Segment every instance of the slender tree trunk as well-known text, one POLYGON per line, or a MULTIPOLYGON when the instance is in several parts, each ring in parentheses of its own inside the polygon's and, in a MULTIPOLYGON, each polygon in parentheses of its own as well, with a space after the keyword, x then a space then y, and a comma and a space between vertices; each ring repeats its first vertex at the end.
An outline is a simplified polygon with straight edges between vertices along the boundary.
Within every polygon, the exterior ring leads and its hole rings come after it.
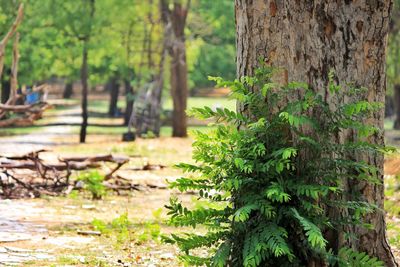
POLYGON ((395 84, 394 87, 394 99, 395 113, 396 117, 393 128, 396 129, 400 129, 400 84, 395 84))
POLYGON ((118 113, 118 108, 117 106, 118 102, 119 90, 119 86, 118 81, 116 76, 112 77, 111 78, 108 85, 109 86, 110 98, 108 115, 111 117, 115 117, 118 113))
POLYGON ((133 109, 134 101, 133 95, 134 93, 133 88, 128 79, 125 79, 124 82, 125 89, 126 107, 124 115, 124 126, 128 126, 133 109))
POLYGON ((87 106, 88 100, 88 74, 89 76, 88 69, 88 47, 90 39, 92 27, 92 20, 94 16, 95 10, 95 0, 90 0, 89 4, 90 6, 90 16, 91 20, 90 21, 89 30, 86 34, 84 38, 82 39, 83 43, 82 58, 81 72, 82 94, 81 106, 82 108, 82 122, 80 132, 80 142, 85 144, 87 131, 88 121, 88 110, 87 106))
POLYGON ((87 64, 88 55, 87 40, 85 40, 83 46, 82 59, 81 72, 82 94, 81 106, 82 110, 82 122, 80 132, 80 141, 81 143, 85 143, 86 139, 87 128, 88 122, 88 111, 87 107, 88 97, 88 62, 87 64))
MULTIPOLYGON (((19 56, 20 58, 19 51, 19 32, 16 32, 14 41, 13 46, 13 53, 11 70, 10 79, 10 92, 11 98, 13 98, 18 94, 18 70, 19 56)), ((13 99, 11 103, 9 104, 15 104, 16 98, 15 100, 13 99)))
MULTIPOLYGON (((334 70, 339 84, 347 89, 349 83, 368 88, 367 101, 384 102, 386 85, 385 80, 385 63, 386 43, 391 5, 391 0, 361 1, 287 0, 278 1, 272 0, 236 0, 237 62, 237 76, 252 75, 261 57, 269 65, 281 68, 283 72, 281 79, 284 83, 291 81, 301 81, 307 83, 335 107, 339 103, 335 103, 328 90, 328 72, 334 70)), ((377 257, 385 262, 386 266, 397 266, 386 239, 384 212, 378 211, 367 216, 366 222, 374 225, 374 230, 357 227, 346 230, 358 237, 358 241, 347 245, 343 233, 339 228, 327 237, 334 252, 344 244, 377 257)), ((344 197, 351 200, 350 191, 361 193, 366 201, 374 203, 383 208, 384 193, 383 180, 383 155, 375 155, 365 152, 352 155, 355 159, 362 159, 375 166, 380 170, 382 185, 371 185, 363 183, 349 182, 344 186, 344 197)), ((376 113, 369 121, 383 130, 384 110, 376 113)), ((382 132, 374 135, 369 141, 383 145, 384 137, 382 132)), ((343 142, 352 138, 352 132, 342 132, 337 140, 343 142)), ((324 266, 324 262, 310 261, 310 266, 324 266)), ((335 211, 327 211, 330 216, 341 216, 335 211)), ((244 112, 244 107, 238 107, 244 112)))
POLYGON ((63 98, 66 99, 70 99, 72 97, 73 93, 73 83, 71 82, 67 82, 64 89, 63 94, 63 98))

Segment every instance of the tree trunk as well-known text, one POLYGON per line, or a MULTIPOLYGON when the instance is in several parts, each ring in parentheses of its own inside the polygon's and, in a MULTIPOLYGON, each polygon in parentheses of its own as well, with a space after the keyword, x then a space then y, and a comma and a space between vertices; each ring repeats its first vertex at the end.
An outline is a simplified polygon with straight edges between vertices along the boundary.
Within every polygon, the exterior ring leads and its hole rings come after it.
POLYGON ((183 137, 187 136, 187 120, 186 113, 188 90, 185 38, 184 32, 186 20, 190 5, 191 0, 187 0, 185 8, 180 1, 174 1, 173 10, 169 9, 168 1, 164 0, 160 0, 161 19, 162 19, 164 26, 164 38, 167 38, 167 45, 171 60, 170 74, 171 94, 173 101, 173 112, 172 117, 173 137, 183 137))
POLYGON ((63 94, 63 98, 66 99, 70 99, 72 97, 73 93, 73 83, 71 82, 67 82, 64 89, 63 94))
POLYGON ((396 116, 393 128, 396 129, 400 129, 400 84, 395 84, 394 87, 394 98, 395 114, 396 116))
POLYGON ((393 116, 395 113, 395 109, 394 96, 386 95, 385 98, 385 118, 387 118, 393 116))
POLYGON ((87 110, 88 95, 88 47, 90 39, 92 26, 92 20, 94 16, 95 10, 95 0, 90 0, 89 5, 90 3, 90 19, 89 30, 86 34, 82 40, 83 42, 82 59, 81 72, 82 94, 81 106, 82 108, 82 122, 80 132, 80 143, 85 143, 88 123, 88 108, 87 110))
MULTIPOLYGON (((3 75, 1 81, 1 103, 6 103, 10 97, 11 87, 10 80, 3 75)), ((6 72, 7 73, 9 73, 8 69, 6 72)))
POLYGON ((188 91, 187 80, 187 75, 186 54, 184 41, 177 41, 173 50, 171 57, 171 92, 173 100, 173 111, 172 124, 173 130, 172 137, 183 137, 187 136, 187 120, 186 116, 187 100, 188 91))
POLYGON ((82 110, 82 122, 80 132, 80 143, 85 143, 86 139, 86 135, 88 122, 88 111, 87 107, 88 85, 88 65, 87 61, 88 55, 87 40, 85 40, 83 46, 82 59, 81 72, 82 94, 81 106, 82 110))
POLYGON ((118 102, 119 90, 119 86, 118 82, 117 77, 113 76, 115 77, 111 77, 108 84, 110 95, 109 109, 108 114, 110 117, 114 117, 118 116, 118 108, 117 106, 118 102))
MULTIPOLYGON (((266 64, 283 69, 282 81, 286 83, 292 81, 306 82, 334 107, 339 103, 334 103, 327 86, 329 70, 334 70, 337 82, 345 88, 351 83, 358 87, 368 87, 367 101, 385 102, 385 63, 386 43, 391 5, 391 0, 332 1, 314 0, 283 1, 267 0, 236 0, 237 62, 237 76, 253 75, 261 57, 266 64)), ((374 225, 374 229, 367 229, 359 227, 348 229, 353 234, 358 237, 358 241, 351 244, 345 244, 342 230, 330 234, 330 247, 336 251, 344 244, 377 257, 385 262, 386 266, 397 266, 386 239, 384 212, 377 211, 367 216, 366 222, 374 225)), ((383 155, 364 154, 351 155, 358 159, 362 158, 380 170, 382 185, 369 185, 353 182, 345 185, 345 197, 350 199, 350 190, 359 191, 367 202, 374 203, 383 208, 384 191, 383 182, 383 155)), ((369 122, 383 129, 384 110, 373 115, 369 122)), ((372 143, 383 144, 384 137, 382 132, 369 139, 372 143)), ((337 137, 339 141, 351 140, 352 134, 344 131, 337 137)), ((310 260, 310 266, 322 266, 325 264, 310 260)), ((334 211, 327 211, 330 216, 340 216, 334 211)))
POLYGON ((124 115, 124 126, 128 126, 133 109, 134 101, 133 95, 134 93, 133 88, 128 79, 125 79, 124 82, 125 89, 126 107, 124 115))

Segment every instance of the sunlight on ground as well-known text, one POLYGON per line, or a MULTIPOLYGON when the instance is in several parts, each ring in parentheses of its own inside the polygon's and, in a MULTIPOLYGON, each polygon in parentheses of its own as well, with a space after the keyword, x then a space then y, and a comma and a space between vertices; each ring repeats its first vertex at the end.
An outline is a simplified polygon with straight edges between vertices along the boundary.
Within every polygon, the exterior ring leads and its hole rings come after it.
MULTIPOLYGON (((177 195, 188 205, 199 205, 198 201, 191 195, 163 189, 153 189, 143 186, 140 191, 122 192, 118 193, 109 191, 103 200, 93 201, 89 192, 74 191, 66 197, 52 197, 44 196, 38 199, 7 201, 1 202, 6 208, 3 217, 13 220, 15 227, 40 227, 48 230, 31 232, 31 239, 12 243, 11 249, 25 249, 25 254, 38 255, 34 260, 25 261, 22 266, 124 266, 181 266, 177 258, 177 250, 175 246, 162 244, 161 235, 189 229, 176 229, 166 224, 166 211, 163 207, 167 204, 171 195, 177 195), (102 235, 78 235, 78 231, 99 231, 102 235)), ((171 180, 181 177, 182 173, 172 166, 180 162, 192 162, 192 137, 182 139, 167 137, 170 133, 170 128, 164 127, 162 131, 162 137, 157 139, 139 139, 134 142, 120 142, 121 135, 127 128, 119 126, 113 127, 89 127, 88 143, 79 144, 77 135, 79 126, 66 127, 62 125, 42 128, 38 127, 12 128, 2 131, 2 135, 13 134, 29 135, 32 139, 51 139, 51 151, 43 155, 48 158, 83 155, 95 155, 111 153, 117 155, 128 155, 131 161, 119 172, 140 184, 165 184, 167 180, 171 180), (163 170, 131 172, 127 170, 142 166, 148 163, 166 165, 163 170), (43 129, 50 133, 46 136, 42 133, 43 129)), ((387 158, 385 165, 385 182, 388 237, 396 257, 400 258, 400 172, 400 153, 387 158)), ((388 120, 384 123, 387 128, 388 143, 396 145, 400 132, 391 130, 389 126, 392 122, 388 120)), ((44 119, 44 123, 50 123, 61 113, 69 109, 58 107, 44 119)), ((118 120, 98 117, 96 123, 114 123, 118 120)), ((99 100, 96 104, 99 111, 104 111, 103 103, 99 100)), ((207 130, 206 126, 196 126, 191 129, 207 130)), ((77 179, 82 172, 76 172, 71 179, 77 179)), ((15 141, 14 137, 3 137, 3 140, 15 141)), ((26 146, 17 143, 13 145, 26 146)), ((194 230, 202 232, 201 228, 194 230)))

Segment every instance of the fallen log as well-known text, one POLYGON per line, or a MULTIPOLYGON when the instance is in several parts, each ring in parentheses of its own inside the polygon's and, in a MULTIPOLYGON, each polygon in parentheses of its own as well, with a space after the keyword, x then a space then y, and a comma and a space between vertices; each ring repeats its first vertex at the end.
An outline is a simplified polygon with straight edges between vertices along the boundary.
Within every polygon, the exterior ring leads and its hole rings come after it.
POLYGON ((43 112, 43 109, 46 109, 49 105, 48 103, 44 102, 39 102, 39 103, 28 105, 14 105, 4 104, 0 104, 0 110, 5 112, 7 111, 17 113, 38 113, 43 112))
POLYGON ((27 107, 26 105, 17 106, 19 105, 13 105, 5 104, 2 106, 6 109, 3 110, 0 105, 0 118, 4 117, 5 114, 11 110, 8 109, 13 109, 18 110, 14 113, 24 113, 25 115, 26 116, 17 117, 13 117, 8 119, 0 120, 0 127, 24 126, 28 126, 33 125, 35 121, 41 118, 44 111, 50 107, 51 106, 46 103, 42 103, 42 105, 39 109, 36 105, 31 106, 31 109, 28 109, 24 111, 21 110, 28 108, 27 107), (22 109, 18 108, 22 106, 22 109))

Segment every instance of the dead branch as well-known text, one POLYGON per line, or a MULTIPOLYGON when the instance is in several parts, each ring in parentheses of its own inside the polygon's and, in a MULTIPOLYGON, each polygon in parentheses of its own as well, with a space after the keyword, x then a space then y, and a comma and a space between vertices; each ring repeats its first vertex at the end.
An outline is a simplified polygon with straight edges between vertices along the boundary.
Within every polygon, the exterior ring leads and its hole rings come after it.
POLYGON ((0 105, 0 119, 4 117, 4 116, 8 111, 12 111, 16 113, 20 113, 24 112, 24 116, 15 117, 3 120, 0 120, 0 127, 24 126, 29 126, 34 124, 34 122, 42 117, 44 111, 52 107, 46 103, 40 103, 32 105, 28 109, 28 105, 20 105, 22 106, 4 104, 0 105))
POLYGON ((1 157, 12 160, 26 160, 34 158, 38 158, 40 153, 44 152, 48 152, 51 150, 44 149, 40 149, 38 150, 32 151, 26 154, 14 156, 0 156, 1 157))
POLYGON ((9 111, 17 113, 39 113, 43 112, 43 109, 48 107, 49 106, 47 103, 43 102, 38 102, 40 103, 37 103, 29 105, 17 105, 1 104, 0 102, 0 110, 3 111, 9 111))

